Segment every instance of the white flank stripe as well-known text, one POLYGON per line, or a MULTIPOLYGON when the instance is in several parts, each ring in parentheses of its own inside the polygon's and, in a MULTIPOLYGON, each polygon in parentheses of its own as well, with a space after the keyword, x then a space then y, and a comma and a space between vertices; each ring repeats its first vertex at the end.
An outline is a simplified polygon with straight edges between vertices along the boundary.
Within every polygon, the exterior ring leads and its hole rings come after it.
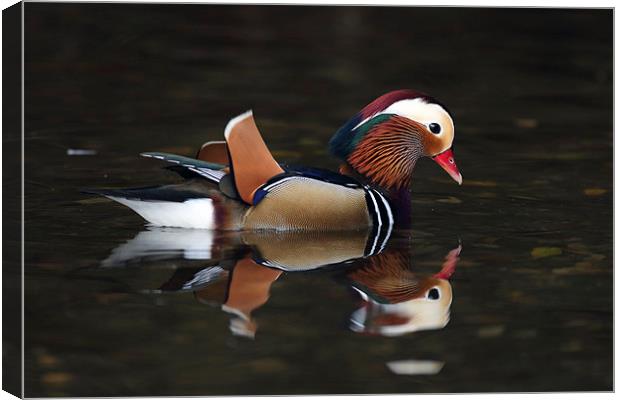
POLYGON ((106 196, 130 208, 146 220, 154 225, 161 226, 201 229, 215 229, 214 210, 213 201, 207 198, 197 199, 192 199, 181 202, 149 201, 134 200, 111 196, 106 196))

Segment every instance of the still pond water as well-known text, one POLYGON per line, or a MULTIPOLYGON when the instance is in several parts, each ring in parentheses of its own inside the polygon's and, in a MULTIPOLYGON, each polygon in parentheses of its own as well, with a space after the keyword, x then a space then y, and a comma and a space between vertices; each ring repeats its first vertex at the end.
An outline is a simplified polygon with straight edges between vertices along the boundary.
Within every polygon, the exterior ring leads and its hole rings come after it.
POLYGON ((26 396, 71 396, 376 393, 596 390, 612 390, 612 197, 612 11, 308 7, 187 6, 26 4, 26 145, 25 380, 26 396), (220 139, 227 119, 251 107, 272 151, 279 161, 334 169, 338 165, 325 148, 330 136, 349 116, 379 94, 405 86, 425 91, 449 105, 456 124, 455 154, 465 182, 459 187, 431 161, 421 160, 413 177, 412 230, 395 232, 382 254, 307 271, 280 271, 255 264, 256 253, 294 269, 316 267, 355 253, 366 239, 358 234, 324 235, 239 234, 152 228, 123 206, 79 193, 81 188, 142 186, 178 180, 156 161, 138 158, 140 151, 167 151, 191 156, 203 141, 220 139), (435 302, 411 300, 432 291, 435 302), (94 155, 72 155, 69 149, 87 149, 94 155), (432 276, 455 269, 449 281, 432 276))

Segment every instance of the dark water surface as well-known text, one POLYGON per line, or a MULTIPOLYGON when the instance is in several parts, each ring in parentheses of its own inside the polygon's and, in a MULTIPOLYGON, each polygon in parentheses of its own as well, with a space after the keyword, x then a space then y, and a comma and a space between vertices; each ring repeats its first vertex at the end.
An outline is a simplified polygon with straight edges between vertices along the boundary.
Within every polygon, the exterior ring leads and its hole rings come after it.
POLYGON ((25 221, 25 388, 27 396, 67 396, 368 393, 612 390, 612 14, 610 10, 467 9, 39 4, 25 4, 26 61, 25 97, 25 221), (449 105, 456 124, 455 154, 465 182, 460 188, 430 160, 421 160, 413 177, 413 230, 395 233, 383 254, 315 271, 281 273, 254 263, 252 249, 306 265, 359 246, 361 239, 352 234, 299 237, 275 237, 148 229, 141 218, 116 203, 79 194, 80 188, 138 186, 177 181, 159 162, 138 157, 141 151, 167 151, 191 156, 203 141, 220 139, 227 120, 250 107, 277 160, 326 168, 338 167, 325 148, 330 136, 351 115, 379 94, 405 86, 425 91, 449 105), (385 281, 402 288, 405 298, 382 297, 374 284, 385 281), (443 307, 409 300, 439 287, 443 307), (431 281, 446 262, 457 264, 450 280, 431 281), (95 155, 71 156, 68 149, 92 149, 95 155), (379 328, 393 325, 407 328, 399 336, 379 328), (461 240, 462 250, 458 263, 453 252, 461 240), (397 313, 387 306, 404 301, 397 313), (241 305, 232 311, 233 295, 241 305))

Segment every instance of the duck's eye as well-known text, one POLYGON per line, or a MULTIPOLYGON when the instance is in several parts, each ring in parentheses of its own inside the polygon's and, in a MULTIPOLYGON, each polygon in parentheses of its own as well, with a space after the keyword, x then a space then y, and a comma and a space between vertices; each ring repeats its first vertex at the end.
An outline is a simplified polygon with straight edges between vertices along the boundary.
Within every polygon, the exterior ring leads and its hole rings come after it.
POLYGON ((441 126, 437 123, 430 123, 429 126, 428 125, 430 131, 435 134, 439 134, 441 131, 441 126))
POLYGON ((437 288, 433 288, 428 292, 427 297, 428 299, 435 300, 439 299, 440 295, 439 291, 437 288))

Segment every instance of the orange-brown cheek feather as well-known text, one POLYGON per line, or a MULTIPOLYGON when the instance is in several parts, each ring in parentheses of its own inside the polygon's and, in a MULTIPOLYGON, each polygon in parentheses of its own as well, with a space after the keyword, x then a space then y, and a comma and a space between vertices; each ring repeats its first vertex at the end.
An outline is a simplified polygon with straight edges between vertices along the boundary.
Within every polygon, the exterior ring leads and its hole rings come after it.
POLYGON ((395 116, 389 120, 376 126, 363 138, 355 149, 349 156, 347 161, 356 171, 367 177, 373 182, 383 187, 393 189, 400 189, 409 183, 416 161, 423 153, 422 134, 423 126, 403 117, 395 116))
POLYGON ((431 134, 422 134, 422 146, 424 150, 424 156, 432 156, 441 152, 445 145, 440 139, 431 134))

